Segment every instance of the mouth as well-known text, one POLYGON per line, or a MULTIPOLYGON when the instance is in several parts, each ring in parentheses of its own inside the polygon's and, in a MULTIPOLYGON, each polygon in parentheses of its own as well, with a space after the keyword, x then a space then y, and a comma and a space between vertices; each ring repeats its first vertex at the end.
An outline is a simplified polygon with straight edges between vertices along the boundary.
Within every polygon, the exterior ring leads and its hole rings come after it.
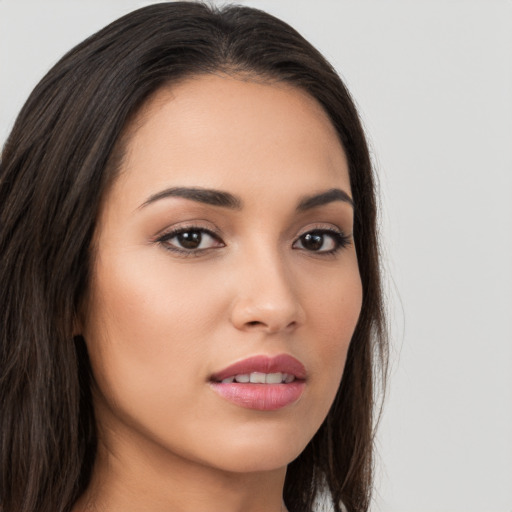
POLYGON ((292 374, 278 372, 274 373, 253 372, 251 373, 239 374, 225 378, 220 381, 222 383, 231 383, 235 382, 240 383, 263 384, 287 384, 296 380, 296 376, 292 374))
POLYGON ((265 384, 291 383, 295 380, 305 380, 306 376, 306 370, 303 364, 299 360, 288 354, 282 354, 272 357, 261 355, 254 356, 237 362, 216 373, 211 376, 210 380, 214 382, 231 382, 265 384))
POLYGON ((307 375, 304 365, 295 358, 287 354, 282 354, 275 357, 262 356, 255 356, 235 363, 212 375, 210 379, 210 384, 213 390, 223 398, 241 407, 261 411, 273 411, 291 405, 299 400, 304 390, 307 375))

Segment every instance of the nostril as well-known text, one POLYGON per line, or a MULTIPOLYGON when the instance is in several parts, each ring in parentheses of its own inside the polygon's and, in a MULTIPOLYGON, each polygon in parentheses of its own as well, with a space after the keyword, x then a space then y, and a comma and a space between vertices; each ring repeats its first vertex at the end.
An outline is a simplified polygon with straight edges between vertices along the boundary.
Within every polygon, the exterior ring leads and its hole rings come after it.
POLYGON ((262 325, 262 322, 256 321, 251 321, 247 323, 247 325, 252 327, 255 326, 262 325))
POLYGON ((249 321, 245 323, 245 327, 252 330, 252 329, 263 328, 270 333, 279 332, 279 331, 292 329, 296 327, 297 323, 294 321, 291 322, 286 326, 284 328, 279 325, 273 325, 272 323, 268 323, 260 321, 249 321))

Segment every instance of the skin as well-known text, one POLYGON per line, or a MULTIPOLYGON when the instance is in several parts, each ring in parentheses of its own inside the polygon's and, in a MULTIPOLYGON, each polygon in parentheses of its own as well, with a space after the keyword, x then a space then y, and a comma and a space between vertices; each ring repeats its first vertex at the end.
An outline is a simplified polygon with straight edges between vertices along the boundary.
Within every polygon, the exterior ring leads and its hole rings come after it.
POLYGON ((91 485, 74 510, 242 512, 280 511, 286 465, 300 454, 326 417, 342 377, 347 350, 360 312, 362 295, 356 252, 351 239, 354 210, 348 201, 338 200, 299 212, 295 209, 302 198, 337 188, 351 195, 346 157, 331 123, 320 105, 304 92, 285 84, 231 76, 205 75, 159 90, 146 104, 128 129, 128 145, 119 176, 103 201, 94 240, 95 254, 87 311, 80 329, 87 343, 96 384, 93 395, 101 443, 91 485), (276 411, 257 411, 232 404, 210 389, 210 376, 233 363, 254 355, 272 356, 287 353, 300 360, 307 369, 306 389, 298 401, 276 411), (171 187, 199 187, 229 192, 243 203, 237 210, 178 197, 167 197, 145 204, 149 198, 171 187), (162 236, 178 228, 212 230, 214 237, 203 234, 200 247, 183 254, 177 237, 162 240, 162 236), (312 250, 301 235, 322 228, 321 250, 312 250), (338 246, 332 230, 343 232, 347 243, 333 254, 327 250, 338 246))

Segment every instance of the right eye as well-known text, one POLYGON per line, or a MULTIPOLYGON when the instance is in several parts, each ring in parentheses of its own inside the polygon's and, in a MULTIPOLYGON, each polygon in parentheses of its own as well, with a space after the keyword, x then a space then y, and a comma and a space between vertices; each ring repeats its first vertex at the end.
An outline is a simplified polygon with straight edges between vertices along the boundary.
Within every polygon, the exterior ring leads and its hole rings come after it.
POLYGON ((157 241, 163 245, 166 249, 180 253, 193 255, 192 254, 218 247, 224 247, 225 245, 219 237, 210 231, 203 228, 188 227, 186 228, 180 228, 163 235, 157 241))

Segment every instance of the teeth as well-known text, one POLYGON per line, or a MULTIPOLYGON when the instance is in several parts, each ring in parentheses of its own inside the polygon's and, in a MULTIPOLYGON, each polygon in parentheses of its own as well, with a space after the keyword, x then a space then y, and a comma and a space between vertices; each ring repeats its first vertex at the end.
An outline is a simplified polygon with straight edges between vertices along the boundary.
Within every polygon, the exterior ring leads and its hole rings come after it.
POLYGON ((266 374, 261 372, 253 372, 249 374, 241 374, 223 379, 221 383, 231 383, 235 382, 240 383, 248 383, 269 384, 290 383, 295 380, 295 376, 292 374, 288 374, 279 372, 266 374))
POLYGON ((266 383, 266 375, 263 373, 258 372, 254 372, 250 374, 250 382, 253 383, 262 383, 262 384, 266 383))
POLYGON ((281 373, 271 373, 266 375, 265 380, 266 378, 265 382, 269 384, 277 384, 282 382, 283 380, 283 374, 281 373))

